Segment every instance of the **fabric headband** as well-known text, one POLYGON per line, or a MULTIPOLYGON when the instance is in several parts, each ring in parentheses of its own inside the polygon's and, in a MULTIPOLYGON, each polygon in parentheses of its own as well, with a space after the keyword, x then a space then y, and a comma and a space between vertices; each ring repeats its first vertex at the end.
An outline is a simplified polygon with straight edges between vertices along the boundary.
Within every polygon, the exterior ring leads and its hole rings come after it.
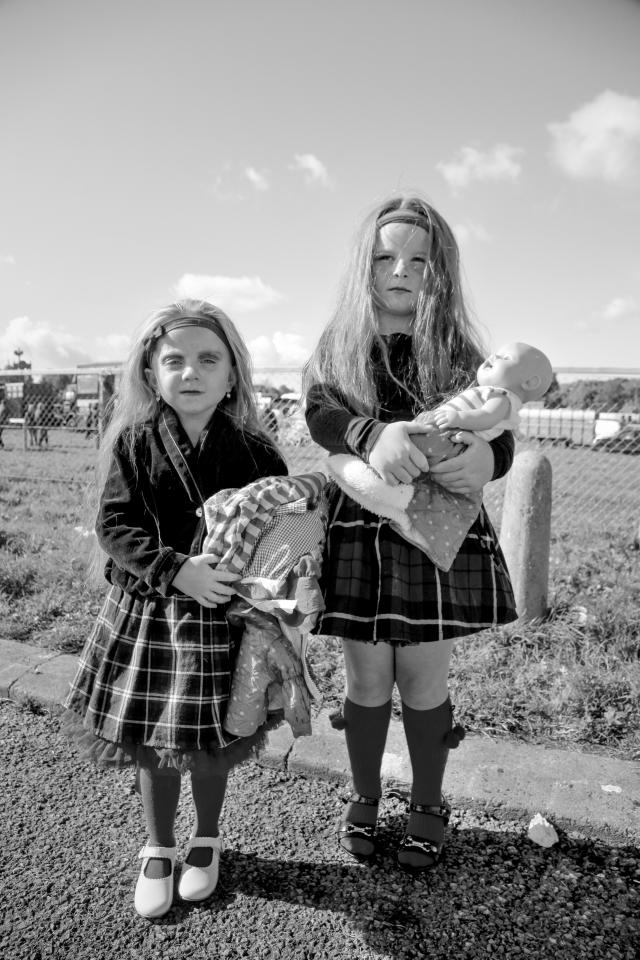
POLYGON ((145 341, 146 358, 150 360, 150 354, 157 341, 162 337, 173 330, 193 326, 209 329, 216 334, 228 349, 232 362, 235 366, 235 357, 227 336, 220 323, 216 319, 209 317, 182 315, 156 327, 153 332, 145 341))
POLYGON ((405 208, 401 208, 387 212, 381 216, 375 223, 378 229, 387 224, 396 222, 405 223, 409 223, 420 227, 429 233, 431 229, 431 225, 429 220, 425 215, 420 212, 405 208))

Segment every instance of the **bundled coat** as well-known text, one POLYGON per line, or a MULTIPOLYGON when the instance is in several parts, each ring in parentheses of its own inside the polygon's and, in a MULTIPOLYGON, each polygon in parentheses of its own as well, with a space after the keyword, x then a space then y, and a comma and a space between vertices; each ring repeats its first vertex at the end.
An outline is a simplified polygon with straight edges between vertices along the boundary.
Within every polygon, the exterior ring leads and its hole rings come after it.
POLYGON ((226 731, 239 736, 248 736, 265 722, 269 713, 281 709, 295 736, 311 733, 310 699, 318 694, 307 667, 305 655, 308 635, 324 605, 318 582, 327 524, 328 507, 325 495, 326 478, 321 472, 301 476, 264 478, 237 490, 223 490, 205 502, 206 534, 203 549, 218 558, 218 565, 242 575, 236 587, 238 596, 229 606, 228 617, 244 623, 244 631, 234 670, 231 692, 224 724, 226 731))

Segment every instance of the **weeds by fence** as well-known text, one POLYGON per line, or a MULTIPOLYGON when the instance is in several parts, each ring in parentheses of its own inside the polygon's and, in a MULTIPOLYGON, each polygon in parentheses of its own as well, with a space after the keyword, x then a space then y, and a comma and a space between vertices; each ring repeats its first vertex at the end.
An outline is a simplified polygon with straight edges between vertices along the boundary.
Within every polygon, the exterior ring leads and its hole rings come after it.
MULTIPOLYGON (((637 654, 640 619, 640 551, 633 549, 640 512, 640 457, 634 441, 624 453, 595 436, 596 417, 581 417, 582 440, 542 432, 553 425, 542 411, 534 431, 517 442, 517 453, 532 447, 547 454, 553 470, 553 498, 549 584, 550 615, 542 623, 513 631, 486 631, 457 645, 452 666, 451 689, 460 719, 471 730, 510 734, 544 742, 597 745, 628 758, 640 758, 640 661, 637 654)), ((96 440, 86 424, 26 425, 48 430, 45 440, 25 432, 25 423, 3 424, 0 453, 0 615, 5 636, 59 650, 78 652, 90 628, 102 600, 103 585, 89 579, 86 566, 92 543, 96 440)), ((278 439, 292 473, 318 469, 326 454, 308 438, 302 416, 289 413, 278 421, 278 439)), ((323 637, 312 645, 312 660, 328 703, 344 694, 338 641, 323 637)), ((485 503, 496 526, 500 525, 505 479, 486 486, 485 503)), ((554 419, 566 431, 565 414, 554 419)))

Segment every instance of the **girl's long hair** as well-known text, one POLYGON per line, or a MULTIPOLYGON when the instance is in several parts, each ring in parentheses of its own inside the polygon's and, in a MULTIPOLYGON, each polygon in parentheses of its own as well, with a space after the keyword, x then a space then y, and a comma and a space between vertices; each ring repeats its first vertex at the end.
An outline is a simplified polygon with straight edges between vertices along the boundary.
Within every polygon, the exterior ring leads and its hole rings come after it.
POLYGON ((217 307, 204 300, 186 299, 168 305, 152 313, 141 327, 124 368, 118 392, 113 400, 111 420, 101 440, 97 466, 97 489, 102 491, 109 469, 114 446, 122 435, 129 447, 130 459, 135 469, 134 449, 136 432, 133 428, 153 418, 158 410, 158 401, 145 373, 158 343, 152 339, 154 331, 161 325, 184 316, 213 320, 220 325, 231 349, 231 358, 236 378, 230 397, 224 397, 218 408, 225 411, 242 435, 248 434, 259 438, 274 447, 272 439, 260 423, 253 392, 251 359, 245 344, 229 317, 217 307))
POLYGON ((304 390, 315 384, 324 389, 328 403, 335 403, 335 392, 341 394, 353 409, 362 415, 375 416, 378 406, 371 350, 376 343, 390 374, 387 349, 377 327, 373 280, 373 266, 377 237, 377 222, 384 214, 399 210, 412 211, 427 219, 430 225, 431 247, 423 287, 418 298, 412 331, 419 395, 414 397, 417 405, 431 407, 442 398, 468 386, 485 354, 482 342, 470 319, 464 300, 461 283, 458 245, 448 224, 430 204, 417 194, 394 196, 377 205, 366 218, 357 233, 350 260, 340 288, 335 310, 303 372, 304 390))

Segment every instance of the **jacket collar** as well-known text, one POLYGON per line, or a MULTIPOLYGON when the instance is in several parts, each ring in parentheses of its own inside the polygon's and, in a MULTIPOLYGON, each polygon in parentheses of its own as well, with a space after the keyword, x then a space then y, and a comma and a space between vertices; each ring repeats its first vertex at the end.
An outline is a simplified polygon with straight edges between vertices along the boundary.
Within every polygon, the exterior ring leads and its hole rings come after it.
MULTIPOLYGON (((168 404, 163 404, 157 416, 157 422, 159 435, 169 460, 184 486, 190 499, 199 505, 203 503, 203 496, 198 485, 197 470, 197 459, 194 455, 194 449, 174 410, 168 404)), ((212 421, 206 427, 208 436, 212 421)))

